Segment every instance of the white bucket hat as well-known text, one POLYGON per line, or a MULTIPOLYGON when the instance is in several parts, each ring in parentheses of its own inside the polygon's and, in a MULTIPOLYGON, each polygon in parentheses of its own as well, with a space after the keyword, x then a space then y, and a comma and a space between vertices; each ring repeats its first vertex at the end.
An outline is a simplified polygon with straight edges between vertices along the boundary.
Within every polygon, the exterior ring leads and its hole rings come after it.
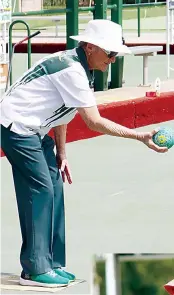
POLYGON ((89 21, 85 30, 82 34, 69 37, 80 42, 81 41, 90 43, 95 45, 103 49, 110 51, 118 52, 120 54, 118 55, 125 54, 130 54, 131 52, 127 46, 123 45, 122 36, 122 28, 120 25, 113 22, 109 20, 101 19, 95 19, 97 20, 93 20, 89 21))

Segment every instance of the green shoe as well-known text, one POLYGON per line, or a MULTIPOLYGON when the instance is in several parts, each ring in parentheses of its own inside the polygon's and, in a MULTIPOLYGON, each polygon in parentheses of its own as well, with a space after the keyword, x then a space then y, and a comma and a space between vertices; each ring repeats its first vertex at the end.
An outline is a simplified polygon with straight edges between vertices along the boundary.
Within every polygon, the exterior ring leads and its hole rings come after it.
POLYGON ((53 270, 43 274, 35 275, 30 275, 26 274, 22 271, 19 283, 22 285, 27 286, 34 286, 49 287, 63 287, 68 285, 70 281, 66 278, 59 275, 53 270))
POLYGON ((74 275, 71 273, 65 271, 61 268, 55 268, 54 271, 55 271, 57 275, 62 276, 64 278, 69 279, 70 283, 71 282, 75 281, 76 278, 75 275, 74 275))

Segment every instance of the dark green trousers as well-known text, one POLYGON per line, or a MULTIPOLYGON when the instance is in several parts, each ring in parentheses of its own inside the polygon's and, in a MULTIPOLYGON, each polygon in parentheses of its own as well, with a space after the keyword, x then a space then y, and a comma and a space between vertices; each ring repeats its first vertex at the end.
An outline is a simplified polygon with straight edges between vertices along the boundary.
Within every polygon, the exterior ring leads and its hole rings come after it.
MULTIPOLYGON (((54 267, 65 266, 65 229, 64 206, 63 183, 58 169, 54 152, 54 142, 52 138, 47 135, 41 140, 40 135, 25 136, 14 133, 8 128, 1 126, 1 145, 4 152, 12 167, 14 183, 21 229, 22 237, 22 244, 20 258, 21 265, 25 273, 30 274, 40 274, 49 271, 54 267)), ((8 241, 12 243, 13 241, 8 241)), ((13 223, 12 228, 13 231, 13 223)))

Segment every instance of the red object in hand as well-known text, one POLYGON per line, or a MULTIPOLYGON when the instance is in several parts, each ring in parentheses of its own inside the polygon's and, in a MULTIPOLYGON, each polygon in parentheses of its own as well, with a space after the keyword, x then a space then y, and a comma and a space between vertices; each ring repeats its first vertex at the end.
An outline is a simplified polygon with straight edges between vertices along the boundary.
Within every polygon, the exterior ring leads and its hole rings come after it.
POLYGON ((165 290, 171 295, 174 295, 174 280, 171 281, 165 285, 164 286, 165 290))

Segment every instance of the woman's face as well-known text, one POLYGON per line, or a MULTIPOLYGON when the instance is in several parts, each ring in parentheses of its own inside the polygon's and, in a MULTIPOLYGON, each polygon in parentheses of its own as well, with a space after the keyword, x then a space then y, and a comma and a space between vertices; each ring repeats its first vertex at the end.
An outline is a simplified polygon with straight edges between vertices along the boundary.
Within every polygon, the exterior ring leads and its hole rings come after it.
POLYGON ((106 52, 100 48, 92 44, 88 43, 85 48, 89 69, 94 70, 99 70, 103 72, 104 72, 107 70, 110 63, 114 63, 116 61, 116 57, 113 57, 109 58, 106 52))

